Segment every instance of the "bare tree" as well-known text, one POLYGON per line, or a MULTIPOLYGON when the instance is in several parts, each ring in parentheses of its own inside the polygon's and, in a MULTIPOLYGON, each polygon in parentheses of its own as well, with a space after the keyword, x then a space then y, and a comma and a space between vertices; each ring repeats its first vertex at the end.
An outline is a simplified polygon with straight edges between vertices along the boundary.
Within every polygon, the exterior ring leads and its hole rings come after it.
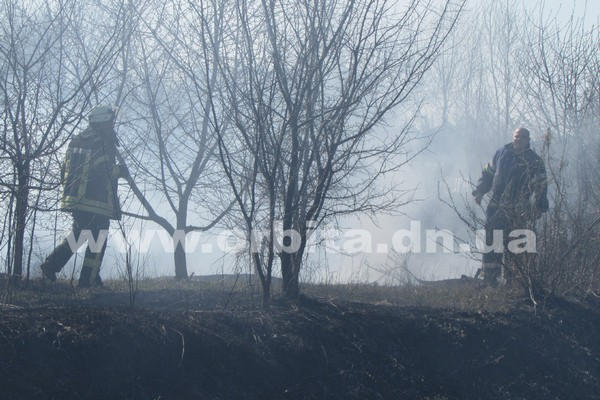
POLYGON ((219 183, 219 163, 215 157, 216 139, 210 123, 209 94, 214 91, 218 81, 217 57, 209 43, 222 35, 226 2, 173 1, 166 5, 159 3, 148 3, 145 8, 138 9, 139 27, 131 42, 127 68, 132 71, 127 83, 128 98, 123 103, 122 116, 128 120, 121 125, 129 139, 125 146, 123 161, 130 165, 133 175, 128 182, 137 200, 143 207, 144 213, 125 211, 126 215, 154 221, 173 237, 175 274, 176 279, 186 279, 188 275, 185 247, 185 239, 188 232, 209 230, 217 224, 231 208, 229 194, 219 183))
POLYGON ((524 67, 526 79, 520 81, 527 100, 526 116, 532 125, 545 132, 543 152, 548 167, 553 209, 543 221, 538 239, 541 255, 528 266, 536 282, 553 292, 566 293, 584 293, 598 288, 598 269, 600 234, 600 194, 597 175, 592 172, 599 168, 600 141, 597 134, 597 127, 600 122, 598 111, 598 65, 600 57, 600 45, 597 26, 586 28, 581 20, 572 18, 562 25, 542 10, 537 18, 530 17, 526 39, 526 51, 520 63, 524 67))
POLYGON ((327 220, 358 212, 370 214, 395 208, 401 201, 394 187, 382 185, 384 178, 396 170, 409 158, 403 150, 412 118, 398 131, 389 134, 376 129, 396 107, 407 104, 413 91, 432 64, 462 10, 463 3, 446 2, 435 12, 429 2, 414 1, 404 8, 391 1, 355 1, 279 2, 264 0, 257 4, 239 0, 236 9, 237 20, 223 48, 221 65, 225 80, 224 103, 214 107, 216 117, 221 108, 231 117, 231 123, 224 124, 215 117, 214 124, 219 133, 219 153, 231 187, 235 194, 249 240, 253 230, 260 229, 268 232, 252 254, 268 302, 270 277, 275 257, 281 266, 284 295, 292 299, 299 295, 299 275, 311 231, 327 220), (278 229, 284 233, 278 242, 278 229), (250 188, 248 193, 242 192, 241 187, 250 188))

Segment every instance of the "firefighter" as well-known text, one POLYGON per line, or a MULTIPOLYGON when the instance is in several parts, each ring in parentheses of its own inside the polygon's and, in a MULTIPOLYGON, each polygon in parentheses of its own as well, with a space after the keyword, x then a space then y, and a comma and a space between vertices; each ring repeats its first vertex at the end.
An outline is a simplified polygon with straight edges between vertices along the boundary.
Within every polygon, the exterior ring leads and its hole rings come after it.
POLYGON ((79 134, 73 137, 68 147, 62 171, 63 192, 61 209, 72 214, 73 220, 71 241, 64 239, 45 260, 41 266, 43 276, 51 281, 56 281, 56 275, 65 265, 77 248, 72 248, 72 244, 83 245, 80 241, 81 232, 88 234, 87 238, 94 240, 95 247, 88 243, 79 279, 79 287, 101 286, 102 282, 99 273, 106 246, 106 239, 111 218, 117 220, 122 217, 117 192, 117 181, 119 177, 125 178, 128 173, 126 167, 116 164, 117 138, 114 130, 115 112, 110 106, 97 106, 88 114, 89 126, 79 134))
MULTIPOLYGON (((496 152, 491 163, 485 167, 475 189, 472 193, 477 204, 481 204, 482 197, 491 190, 491 198, 486 209, 485 235, 488 246, 492 244, 494 230, 501 230, 504 249, 507 243, 507 234, 514 229, 520 229, 531 228, 535 220, 548 210, 547 187, 546 173, 543 161, 530 147, 530 132, 525 128, 517 128, 513 134, 513 141, 505 145, 496 152)), ((506 259, 502 262, 504 251, 489 251, 483 253, 482 270, 485 282, 493 286, 497 285, 502 274, 502 268, 504 264, 504 279, 509 282, 514 272, 508 268, 506 259)))

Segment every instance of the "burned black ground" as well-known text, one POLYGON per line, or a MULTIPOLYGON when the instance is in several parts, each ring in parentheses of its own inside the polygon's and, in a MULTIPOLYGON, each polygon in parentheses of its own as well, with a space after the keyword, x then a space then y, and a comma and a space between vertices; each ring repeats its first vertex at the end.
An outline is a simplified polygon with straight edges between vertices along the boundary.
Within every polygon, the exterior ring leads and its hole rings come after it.
POLYGON ((307 296, 296 305, 277 300, 268 311, 262 310, 253 291, 232 289, 228 284, 197 282, 178 284, 162 281, 148 281, 140 288, 134 308, 130 307, 128 293, 113 283, 110 290, 78 291, 65 284, 47 285, 38 282, 31 288, 14 291, 0 312, 0 383, 4 399, 425 399, 599 399, 600 391, 600 306, 592 301, 580 302, 551 298, 534 309, 518 294, 481 288, 410 288, 398 289, 368 286, 306 287, 307 296))

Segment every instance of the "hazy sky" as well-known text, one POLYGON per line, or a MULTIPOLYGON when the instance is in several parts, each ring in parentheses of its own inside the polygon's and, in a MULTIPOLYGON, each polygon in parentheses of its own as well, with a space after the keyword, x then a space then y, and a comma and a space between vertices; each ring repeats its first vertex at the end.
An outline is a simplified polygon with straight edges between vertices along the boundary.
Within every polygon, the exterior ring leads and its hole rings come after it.
POLYGON ((570 1, 560 0, 546 0, 542 2, 528 1, 524 0, 523 3, 526 8, 531 9, 539 9, 541 3, 543 5, 545 10, 556 14, 558 18, 563 20, 566 22, 572 15, 578 18, 583 18, 585 25, 588 27, 594 24, 598 25, 600 14, 600 1, 596 0, 574 0, 570 1))

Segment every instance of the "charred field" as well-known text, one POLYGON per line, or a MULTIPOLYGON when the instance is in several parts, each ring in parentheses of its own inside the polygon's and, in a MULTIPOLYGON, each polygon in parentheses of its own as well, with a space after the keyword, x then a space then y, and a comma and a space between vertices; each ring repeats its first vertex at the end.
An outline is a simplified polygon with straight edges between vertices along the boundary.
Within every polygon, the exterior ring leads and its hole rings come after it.
POLYGON ((109 282, 106 289, 79 291, 62 282, 53 285, 34 281, 30 287, 12 291, 0 309, 0 385, 5 399, 447 399, 600 399, 600 303, 594 299, 583 301, 547 298, 534 310, 520 293, 476 287, 410 287, 396 288, 366 285, 304 286, 305 296, 294 304, 275 298, 269 310, 260 308, 256 288, 223 281, 193 281, 181 283, 164 280, 141 281, 134 308, 130 306, 128 290, 118 282, 109 282))

